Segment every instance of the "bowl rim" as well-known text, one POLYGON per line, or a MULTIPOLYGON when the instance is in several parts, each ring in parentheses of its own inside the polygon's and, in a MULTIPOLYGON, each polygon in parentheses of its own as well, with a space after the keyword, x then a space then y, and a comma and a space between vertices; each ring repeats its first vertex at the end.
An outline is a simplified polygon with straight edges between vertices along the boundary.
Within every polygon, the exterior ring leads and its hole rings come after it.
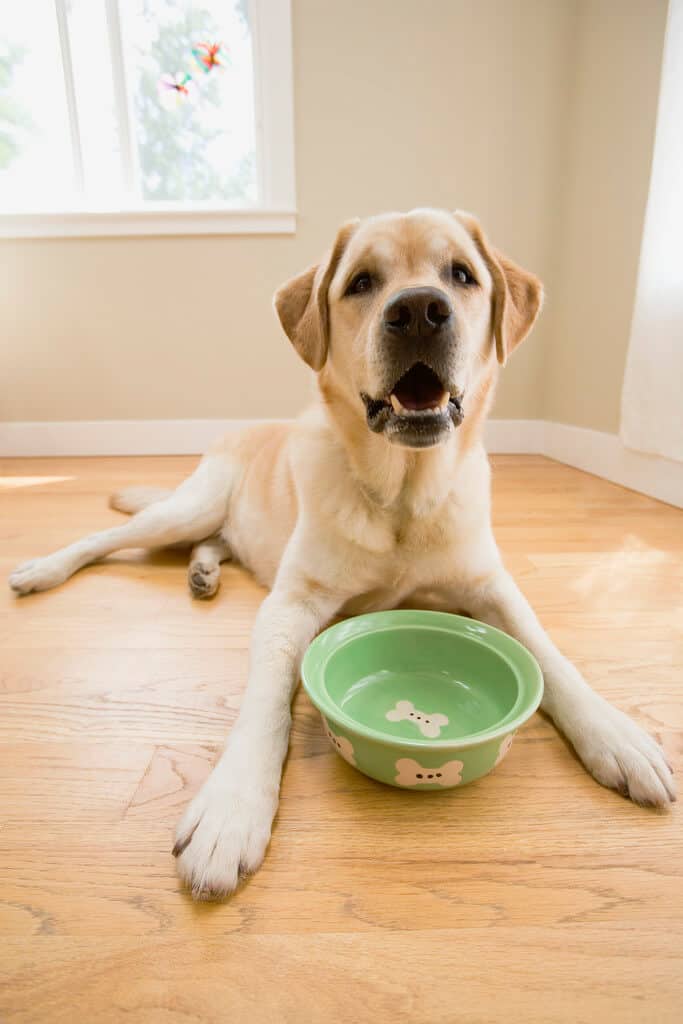
POLYGON ((421 750, 454 750, 474 747, 510 734, 527 721, 539 707, 544 689, 542 672, 536 659, 523 645, 503 631, 475 619, 451 613, 426 610, 395 609, 387 611, 373 612, 345 619, 326 628, 314 639, 305 652, 301 666, 301 681, 310 701, 324 716, 353 734, 388 746, 421 750), (505 660, 514 672, 518 685, 518 697, 511 712, 522 702, 523 706, 511 719, 503 719, 486 729, 448 740, 427 740, 423 738, 399 738, 368 726, 347 715, 329 696, 324 685, 325 668, 330 658, 358 636, 415 627, 425 629, 434 629, 456 635, 489 648, 505 660))

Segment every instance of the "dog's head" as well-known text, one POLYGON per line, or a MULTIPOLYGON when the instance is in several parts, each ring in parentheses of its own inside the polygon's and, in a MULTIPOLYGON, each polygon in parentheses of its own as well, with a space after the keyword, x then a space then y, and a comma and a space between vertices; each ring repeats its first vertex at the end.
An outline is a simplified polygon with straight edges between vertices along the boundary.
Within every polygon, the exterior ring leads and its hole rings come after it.
POLYGON ((390 214, 343 225, 327 258, 278 289, 274 303, 283 328, 302 358, 319 374, 321 388, 328 399, 342 401, 364 416, 370 430, 411 449, 430 447, 446 439, 467 413, 467 400, 492 362, 502 363, 530 331, 542 304, 542 286, 537 279, 491 247, 476 219, 467 214, 418 209, 406 214, 390 214))

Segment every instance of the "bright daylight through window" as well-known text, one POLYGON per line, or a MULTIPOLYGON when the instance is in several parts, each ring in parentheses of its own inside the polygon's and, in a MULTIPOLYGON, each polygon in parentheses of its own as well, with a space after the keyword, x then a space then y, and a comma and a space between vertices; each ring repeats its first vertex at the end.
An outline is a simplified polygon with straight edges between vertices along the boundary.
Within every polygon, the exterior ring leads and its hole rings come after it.
POLYGON ((0 26, 0 224, 76 223, 86 230, 49 230, 44 233, 87 233, 88 215, 101 214, 99 223, 116 227, 116 215, 158 215, 220 212, 293 214, 291 161, 291 74, 289 46, 289 3, 282 0, 23 0, 19 3, 3 2, 0 26))

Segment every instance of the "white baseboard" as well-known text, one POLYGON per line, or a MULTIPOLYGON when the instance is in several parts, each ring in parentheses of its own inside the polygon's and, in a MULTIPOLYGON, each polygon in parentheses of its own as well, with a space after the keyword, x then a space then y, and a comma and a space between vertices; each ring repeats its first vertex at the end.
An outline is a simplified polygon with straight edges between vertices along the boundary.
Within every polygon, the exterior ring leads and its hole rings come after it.
POLYGON ((683 464, 656 456, 642 454, 625 447, 618 435, 550 421, 536 420, 490 420, 486 426, 487 450, 492 453, 540 454, 678 507, 683 507, 683 464))
POLYGON ((0 457, 99 456, 183 455, 202 454, 210 444, 227 432, 241 430, 256 421, 250 420, 119 420, 48 422, 0 422, 0 457))
MULTIPOLYGON (((241 429, 254 422, 250 420, 151 420, 147 421, 93 421, 0 423, 0 457, 182 455, 201 453, 222 434, 241 429)), ((683 507, 683 465, 663 458, 641 454, 627 449, 617 435, 543 420, 494 420, 486 424, 486 441, 489 452, 503 454, 541 454, 676 506, 683 507)))
POLYGON ((494 454, 543 454, 542 446, 543 434, 543 422, 538 420, 496 419, 489 419, 485 425, 485 441, 487 452, 494 454))
POLYGON ((542 423, 543 437, 541 454, 678 507, 683 509, 683 463, 652 455, 643 454, 626 448, 618 435, 547 421, 542 423))

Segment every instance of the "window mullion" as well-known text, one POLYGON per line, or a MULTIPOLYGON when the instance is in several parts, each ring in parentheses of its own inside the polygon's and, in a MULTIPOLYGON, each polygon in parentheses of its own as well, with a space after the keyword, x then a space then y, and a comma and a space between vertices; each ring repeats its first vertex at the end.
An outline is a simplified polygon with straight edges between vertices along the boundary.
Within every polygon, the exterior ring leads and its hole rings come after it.
POLYGON ((115 112, 120 148, 124 189, 129 199, 137 199, 139 195, 137 163, 132 131, 132 121, 125 65, 119 6, 118 0, 105 0, 107 29, 114 91, 115 112))
POLYGON ((264 207, 270 203, 271 185, 267 172, 264 115, 264 108, 261 71, 262 59, 260 44, 261 36, 260 13, 260 6, 258 0, 248 0, 248 11, 252 48, 252 72, 254 84, 255 154, 258 202, 264 207))
POLYGON ((66 0, 55 0, 55 7, 61 53, 67 109, 68 111, 75 183, 78 193, 82 195, 85 187, 84 176, 84 168, 79 119, 69 32, 66 0))

